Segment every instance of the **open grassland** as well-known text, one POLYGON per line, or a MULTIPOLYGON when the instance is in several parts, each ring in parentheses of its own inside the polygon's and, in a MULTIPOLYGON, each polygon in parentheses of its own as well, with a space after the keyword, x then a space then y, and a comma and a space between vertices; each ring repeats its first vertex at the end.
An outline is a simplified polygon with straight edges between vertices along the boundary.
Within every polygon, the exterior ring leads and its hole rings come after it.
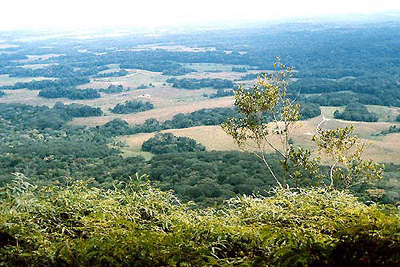
MULTIPOLYGON (((154 109, 143 112, 131 114, 121 114, 123 115, 109 113, 105 116, 100 117, 80 118, 75 118, 72 122, 72 124, 82 125, 93 126, 101 125, 115 118, 120 118, 126 121, 131 124, 139 124, 143 123, 146 119, 154 118, 162 122, 180 113, 190 113, 200 109, 206 108, 227 107, 233 107, 233 97, 224 97, 226 98, 212 99, 205 99, 202 101, 182 102, 173 102, 171 101, 169 106, 159 107, 156 106, 154 109)), ((154 101, 150 99, 152 102, 154 101)))
POLYGON ((99 74, 103 74, 115 72, 120 70, 119 64, 108 64, 107 66, 109 69, 102 71, 99 72, 99 74))
POLYGON ((397 116, 400 112, 400 108, 394 107, 390 107, 374 105, 367 105, 368 110, 377 114, 379 118, 379 121, 384 121, 391 122, 395 121, 397 116))
MULTIPOLYGON (((152 84, 155 86, 161 86, 165 84, 169 76, 165 76, 158 72, 154 72, 142 70, 132 69, 128 69, 128 75, 120 77, 115 77, 97 78, 93 79, 91 83, 82 86, 79 88, 104 88, 111 84, 120 84, 126 87, 130 87, 133 89, 143 84, 147 85, 152 84)), ((117 69, 112 70, 116 71, 117 69)))
MULTIPOLYGON (((400 114, 400 108, 375 105, 367 105, 368 111, 378 114, 379 122, 394 122, 398 114, 400 114)), ((333 113, 337 110, 341 112, 343 112, 345 108, 345 106, 336 107, 330 106, 324 106, 320 108, 322 109, 321 110, 326 116, 333 117, 333 113)))
MULTIPOLYGON (((360 137, 362 141, 368 144, 365 150, 364 157, 368 159, 372 159, 378 162, 391 162, 400 163, 399 151, 400 145, 400 133, 396 134, 391 134, 383 137, 379 140, 372 140, 370 135, 388 128, 392 124, 382 122, 376 123, 354 123, 355 132, 360 137)), ((175 129, 163 131, 172 133, 177 136, 183 136, 191 138, 204 145, 207 150, 225 151, 238 150, 238 148, 231 137, 221 130, 221 126, 200 126, 183 129, 175 129)), ((294 128, 292 138, 295 144, 307 148, 314 148, 314 143, 310 140, 315 131, 316 127, 321 120, 321 116, 300 123, 294 128)), ((122 149, 126 156, 139 155, 142 153, 141 146, 143 142, 154 136, 154 133, 147 133, 121 137, 119 139, 128 145, 122 149)), ((323 124, 323 128, 329 129, 337 127, 344 127, 349 126, 353 123, 331 119, 323 124)), ((279 139, 275 137, 271 139, 275 145, 279 145, 279 139)), ((267 152, 271 153, 274 151, 268 147, 267 152)))
MULTIPOLYGON (((131 90, 115 94, 108 94, 102 93, 102 97, 98 99, 88 100, 71 100, 63 98, 53 99, 49 99, 38 97, 38 91, 34 90, 4 90, 7 95, 0 98, 0 102, 7 103, 23 103, 31 105, 42 105, 53 106, 57 101, 61 101, 67 104, 74 103, 79 103, 101 108, 106 116, 99 117, 74 119, 73 123, 93 126, 103 124, 110 120, 118 117, 124 119, 133 124, 137 123, 141 123, 150 118, 155 118, 161 121, 168 119, 179 113, 189 113, 204 108, 228 107, 233 105, 233 97, 213 99, 209 99, 203 95, 215 93, 215 89, 186 90, 174 88, 164 82, 169 76, 164 76, 159 73, 140 70, 132 70, 128 76, 122 77, 105 78, 95 79, 90 83, 80 87, 81 89, 88 88, 106 88, 112 84, 117 85, 121 84, 126 88, 131 88, 131 90), (150 98, 144 98, 143 100, 152 102, 156 109, 134 114, 116 115, 109 112, 109 108, 113 108, 116 104, 125 102, 126 100, 139 99, 145 94, 150 98), (155 86, 147 89, 135 89, 138 85, 145 84, 147 85, 151 83, 155 86)), ((3 77, 4 80, 10 80, 6 77, 3 77)))

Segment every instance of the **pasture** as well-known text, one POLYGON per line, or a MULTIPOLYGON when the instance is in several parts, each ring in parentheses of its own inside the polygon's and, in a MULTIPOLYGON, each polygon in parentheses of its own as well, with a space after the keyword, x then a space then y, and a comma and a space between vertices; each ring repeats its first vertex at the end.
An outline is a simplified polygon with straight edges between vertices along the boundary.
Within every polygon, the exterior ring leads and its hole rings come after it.
MULTIPOLYGON (((400 133, 392 134, 378 138, 372 138, 371 135, 388 128, 392 123, 383 122, 371 123, 354 123, 330 118, 329 120, 322 125, 322 128, 329 129, 349 126, 353 124, 355 129, 355 133, 359 136, 362 142, 366 143, 364 158, 373 159, 374 161, 387 163, 389 162, 400 163, 400 159, 398 156, 398 149, 400 146, 400 133)), ((183 129, 176 129, 161 131, 172 133, 177 136, 183 136, 191 138, 204 145, 208 151, 214 150, 221 151, 239 150, 232 138, 222 131, 221 126, 201 126, 183 129)), ((295 144, 306 148, 313 149, 314 145, 310 138, 315 134, 316 127, 321 120, 322 116, 298 123, 295 128, 291 137, 295 144)), ((124 142, 127 146, 122 149, 125 156, 138 155, 142 155, 141 146, 143 142, 154 136, 154 133, 146 133, 120 137, 116 139, 124 142)), ((275 145, 279 145, 279 139, 275 137, 271 139, 275 145)), ((270 153, 274 151, 269 148, 266 151, 270 153)), ((148 153, 145 157, 149 157, 148 153)))

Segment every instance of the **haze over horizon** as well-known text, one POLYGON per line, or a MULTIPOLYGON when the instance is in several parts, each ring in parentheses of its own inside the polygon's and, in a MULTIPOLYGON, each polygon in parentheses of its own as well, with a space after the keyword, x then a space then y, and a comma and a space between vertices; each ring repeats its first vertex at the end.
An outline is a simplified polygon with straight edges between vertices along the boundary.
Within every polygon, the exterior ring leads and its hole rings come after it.
POLYGON ((210 23, 225 23, 237 21, 249 22, 266 21, 271 21, 283 19, 317 17, 353 14, 370 14, 391 11, 400 11, 400 1, 396 0, 341 0, 326 2, 315 0, 296 1, 292 0, 283 2, 259 1, 251 0, 244 3, 233 3, 229 1, 215 1, 207 0, 199 2, 178 0, 166 1, 156 1, 136 2, 124 0, 117 0, 108 3, 93 1, 64 0, 60 1, 42 0, 35 1, 15 0, 3 4, 4 13, 0 18, 0 30, 21 30, 65 28, 79 29, 101 27, 156 27, 210 23))

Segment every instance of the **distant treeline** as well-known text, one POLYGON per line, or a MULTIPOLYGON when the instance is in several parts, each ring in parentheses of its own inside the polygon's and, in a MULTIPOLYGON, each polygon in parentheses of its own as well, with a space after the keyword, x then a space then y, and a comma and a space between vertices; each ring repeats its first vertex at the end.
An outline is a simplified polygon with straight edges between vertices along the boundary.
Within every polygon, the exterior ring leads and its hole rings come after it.
POLYGON ((101 96, 96 89, 87 89, 65 88, 44 88, 46 89, 42 89, 39 93, 38 96, 46 98, 67 98, 73 100, 93 99, 100 98, 101 96))
POLYGON ((217 79, 205 78, 201 79, 187 78, 181 79, 171 78, 167 80, 168 83, 172 83, 174 88, 180 88, 184 89, 193 90, 209 87, 216 89, 232 88, 234 86, 233 82, 229 80, 216 78, 217 79))
POLYGON ((52 80, 33 81, 29 82, 18 82, 13 85, 6 85, 1 87, 1 89, 7 89, 12 90, 23 89, 25 88, 29 90, 54 89, 52 90, 67 88, 88 83, 90 83, 90 79, 85 77, 76 77, 72 78, 67 78, 52 80))
POLYGON ((124 69, 121 70, 113 72, 109 72, 100 74, 98 74, 94 77, 98 78, 113 77, 119 77, 126 76, 128 73, 129 72, 124 69))
POLYGON ((108 94, 120 93, 124 91, 124 87, 121 85, 110 85, 105 89, 98 89, 98 92, 100 92, 108 94))
MULTIPOLYGON (((368 74, 361 77, 344 78, 336 80, 321 78, 302 78, 291 85, 290 89, 295 92, 299 92, 303 94, 321 94, 323 95, 313 97, 315 102, 316 101, 320 103, 325 102, 325 105, 331 103, 335 103, 328 94, 329 93, 346 91, 350 91, 354 93, 352 98, 357 98, 360 103, 369 104, 391 106, 400 106, 400 94, 397 93, 400 89, 398 82, 387 75, 383 74, 378 76, 376 75, 368 74)), ((346 95, 334 94, 336 99, 339 97, 347 103, 352 100, 346 99, 346 95)))
POLYGON ((118 103, 114 108, 110 109, 111 112, 117 114, 127 114, 140 112, 152 109, 154 109, 154 105, 151 102, 147 101, 128 100, 123 103, 125 104, 118 103))
POLYGON ((236 66, 232 67, 231 71, 234 72, 244 72, 242 73, 247 72, 247 69, 244 67, 234 67, 236 66))
POLYGON ((99 72, 109 69, 107 66, 98 66, 91 68, 75 68, 70 65, 52 65, 44 68, 33 69, 18 67, 12 67, 0 69, 0 73, 7 74, 11 77, 45 77, 64 78, 68 77, 69 78, 82 77, 95 75, 99 72))

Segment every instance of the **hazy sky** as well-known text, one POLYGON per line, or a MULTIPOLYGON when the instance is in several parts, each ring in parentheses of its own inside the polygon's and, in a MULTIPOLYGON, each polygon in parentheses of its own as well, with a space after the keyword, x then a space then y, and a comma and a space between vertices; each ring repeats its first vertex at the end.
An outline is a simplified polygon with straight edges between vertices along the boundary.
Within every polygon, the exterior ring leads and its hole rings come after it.
POLYGON ((273 20, 281 18, 315 16, 351 13, 365 13, 400 10, 400 0, 285 0, 265 1, 245 0, 241 1, 233 0, 198 0, 194 1, 186 0, 166 0, 162 1, 148 0, 135 1, 119 0, 98 0, 94 1, 90 0, 3 0, 0 16, 0 29, 59 28, 57 27, 81 28, 111 26, 127 26, 132 27, 173 25, 180 24, 190 24, 202 22, 223 22, 237 19, 244 20, 273 20))

